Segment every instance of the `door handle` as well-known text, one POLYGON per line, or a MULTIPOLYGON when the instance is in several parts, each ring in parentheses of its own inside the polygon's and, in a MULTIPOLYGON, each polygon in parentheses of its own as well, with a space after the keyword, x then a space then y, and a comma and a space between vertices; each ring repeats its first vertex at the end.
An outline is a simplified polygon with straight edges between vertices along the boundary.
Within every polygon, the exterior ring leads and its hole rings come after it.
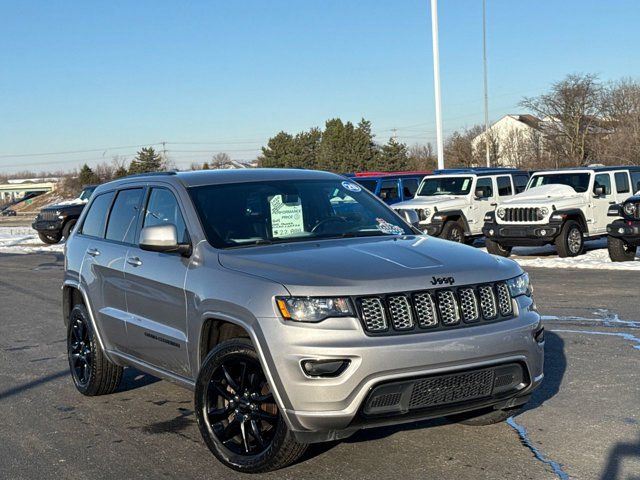
POLYGON ((143 262, 137 257, 131 257, 127 259, 127 263, 135 267, 141 266, 143 262))
POLYGON ((94 248, 89 248, 86 253, 91 256, 94 257, 98 256, 100 255, 100 251, 98 249, 94 248))
POLYGON ((610 201, 609 204, 612 205, 616 204, 616 202, 614 201, 610 201))

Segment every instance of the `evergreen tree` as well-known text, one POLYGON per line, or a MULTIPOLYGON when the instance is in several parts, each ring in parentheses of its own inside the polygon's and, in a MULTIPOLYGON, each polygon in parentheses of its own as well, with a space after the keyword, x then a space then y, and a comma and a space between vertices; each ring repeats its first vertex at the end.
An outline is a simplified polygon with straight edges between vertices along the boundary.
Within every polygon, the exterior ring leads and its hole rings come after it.
POLYGON ((259 166, 267 168, 282 168, 291 166, 293 154, 294 141, 293 136, 281 130, 276 136, 269 139, 267 146, 262 148, 262 155, 258 158, 259 166))
POLYGON ((113 179, 116 179, 121 178, 126 176, 129 174, 127 168, 123 166, 120 166, 114 171, 113 175, 113 179))
POLYGON ((151 147, 143 148, 137 152, 136 156, 129 166, 129 174, 138 174, 152 172, 157 172, 163 170, 163 162, 161 156, 151 147))
POLYGON ((209 170, 210 168, 210 166, 208 162, 204 162, 202 166, 202 170, 209 170))
POLYGON ((390 138, 388 142, 381 147, 377 163, 381 171, 403 171, 408 169, 409 163, 409 159, 406 145, 402 143, 398 142, 394 138, 390 138))
POLYGON ((80 187, 84 187, 85 185, 89 185, 96 184, 100 183, 100 179, 98 177, 90 167, 86 164, 84 164, 81 169, 78 176, 78 183, 80 187))

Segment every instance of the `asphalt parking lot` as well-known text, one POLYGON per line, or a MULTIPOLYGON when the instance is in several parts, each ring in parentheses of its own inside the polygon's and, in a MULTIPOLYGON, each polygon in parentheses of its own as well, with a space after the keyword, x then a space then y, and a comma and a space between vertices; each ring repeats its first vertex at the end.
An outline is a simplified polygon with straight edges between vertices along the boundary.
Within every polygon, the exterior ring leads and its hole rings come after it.
MULTIPOLYGON (((545 317, 547 333, 546 379, 526 410, 511 421, 488 427, 467 427, 440 420, 361 432, 346 441, 314 446, 300 463, 263 478, 302 478, 508 479, 640 479, 640 321, 637 271, 530 269, 539 310, 545 317)), ((63 259, 60 253, 22 255, 0 255, 0 478, 13 479, 98 479, 171 478, 192 479, 240 477, 214 460, 201 440, 194 418, 191 392, 128 368, 119 392, 105 397, 86 398, 77 393, 67 372, 64 330, 59 309, 63 259)))

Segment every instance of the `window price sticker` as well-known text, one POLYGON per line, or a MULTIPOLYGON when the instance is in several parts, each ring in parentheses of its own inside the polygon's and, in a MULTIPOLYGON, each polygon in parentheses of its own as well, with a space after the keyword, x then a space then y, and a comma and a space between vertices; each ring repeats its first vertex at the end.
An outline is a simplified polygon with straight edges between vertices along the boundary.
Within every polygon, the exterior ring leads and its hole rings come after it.
POLYGON ((284 203, 281 195, 276 195, 270 199, 271 222, 272 234, 273 237, 283 237, 296 234, 304 231, 303 211, 299 197, 296 203, 284 203))

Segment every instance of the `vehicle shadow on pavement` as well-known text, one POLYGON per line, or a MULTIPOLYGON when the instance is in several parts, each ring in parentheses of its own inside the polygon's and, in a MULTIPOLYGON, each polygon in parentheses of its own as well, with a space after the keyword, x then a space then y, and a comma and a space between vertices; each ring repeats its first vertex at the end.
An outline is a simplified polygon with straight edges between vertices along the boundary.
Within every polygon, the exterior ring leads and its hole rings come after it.
MULTIPOLYGON (((525 406, 523 411, 536 408, 556 395, 559 391, 567 366, 567 362, 565 353, 564 342, 558 335, 545 330, 545 358, 544 365, 545 377, 543 383, 534 393, 531 399, 525 406)), ((406 431, 431 428, 451 423, 443 417, 437 419, 427 420, 397 425, 360 430, 351 437, 340 441, 346 443, 358 443, 382 439, 401 431, 406 431)), ((328 443, 312 444, 309 448, 302 461, 321 455, 333 448, 340 442, 326 442, 328 443)))
POLYGON ((622 442, 617 444, 610 450, 605 469, 601 477, 602 480, 616 480, 624 478, 628 478, 630 480, 640 480, 640 475, 631 477, 622 477, 621 468, 621 464, 625 458, 630 459, 640 460, 640 435, 637 442, 633 443, 630 442, 626 443, 622 442))
POLYGON ((124 369, 122 378, 119 386, 117 392, 129 391, 144 387, 160 381, 160 379, 136 369, 133 367, 128 367, 124 369))

